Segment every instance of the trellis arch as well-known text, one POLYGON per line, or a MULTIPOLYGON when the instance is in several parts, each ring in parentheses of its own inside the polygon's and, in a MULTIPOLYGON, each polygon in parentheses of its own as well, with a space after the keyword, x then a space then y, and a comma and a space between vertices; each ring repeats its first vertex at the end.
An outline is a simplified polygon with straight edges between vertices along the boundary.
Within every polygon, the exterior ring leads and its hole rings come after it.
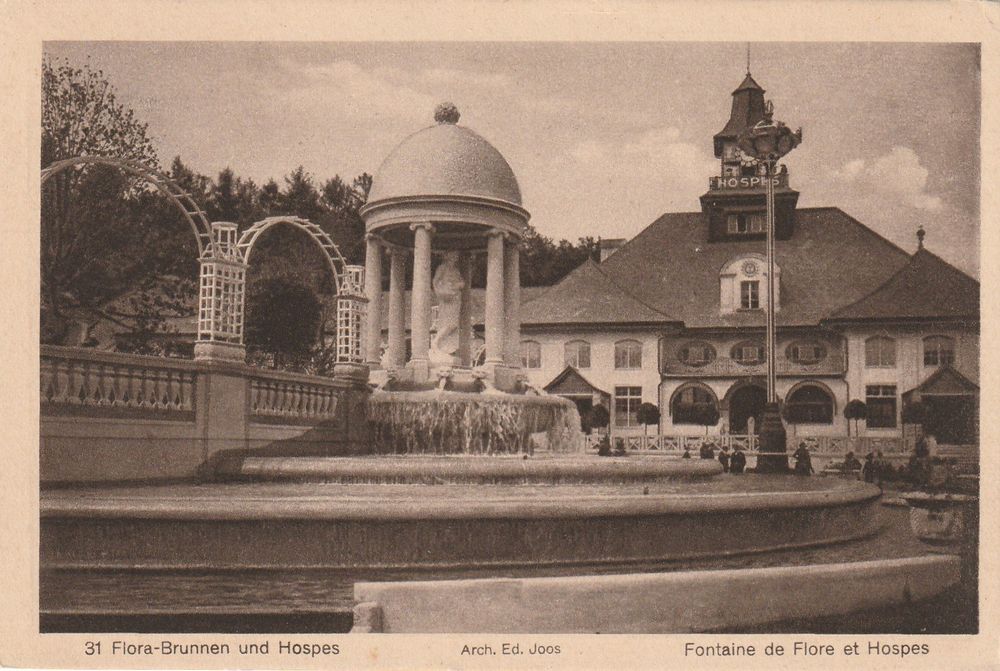
POLYGON ((189 193, 185 191, 169 176, 153 168, 135 160, 104 156, 83 155, 54 162, 42 170, 40 185, 44 186, 51 177, 73 166, 84 164, 98 164, 112 166, 139 177, 152 184, 172 202, 182 213, 194 231, 198 247, 199 258, 204 256, 212 243, 211 227, 205 213, 189 193))
MULTIPOLYGON (((244 263, 249 264, 251 254, 255 244, 261 235, 271 228, 278 225, 289 225, 305 232, 315 241, 322 251, 334 278, 335 285, 338 294, 349 293, 356 288, 344 286, 347 273, 347 264, 336 245, 326 233, 316 224, 306 219, 292 216, 276 216, 266 218, 253 224, 240 236, 237 246, 244 263)), ((361 289, 358 287, 355 293, 360 293, 361 289)))

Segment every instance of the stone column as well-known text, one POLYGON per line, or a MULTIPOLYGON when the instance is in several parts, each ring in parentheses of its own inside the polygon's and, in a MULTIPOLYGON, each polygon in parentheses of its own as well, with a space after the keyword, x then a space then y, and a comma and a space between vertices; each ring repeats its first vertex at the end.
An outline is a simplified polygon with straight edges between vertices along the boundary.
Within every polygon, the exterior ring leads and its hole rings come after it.
POLYGON ((520 289, 519 266, 519 249, 517 241, 512 237, 505 247, 504 264, 504 311, 506 323, 505 344, 505 360, 507 366, 519 368, 521 364, 520 341, 520 289))
POLYGON ((488 237, 487 256, 487 275, 485 305, 485 364, 490 365, 503 364, 505 335, 504 302, 504 240, 505 234, 500 231, 491 231, 488 237))
POLYGON ((414 231, 414 261, 411 309, 411 335, 412 351, 411 362, 417 367, 427 368, 428 363, 430 340, 431 284, 431 235, 432 227, 430 223, 420 223, 410 226, 414 231))
POLYGON ((388 310, 388 347, 387 366, 394 367, 402 367, 405 363, 405 326, 404 322, 405 304, 405 258, 403 252, 399 250, 391 250, 390 255, 390 284, 388 310))
POLYGON ((366 239, 365 284, 365 295, 367 299, 367 315, 365 331, 365 359, 370 367, 379 367, 381 358, 381 310, 382 288, 382 249, 376 236, 368 235, 366 239))
POLYGON ((472 329, 471 280, 473 269, 473 262, 474 256, 472 252, 460 252, 459 263, 463 280, 463 286, 461 291, 459 319, 459 360, 461 366, 471 366, 472 352, 472 329))

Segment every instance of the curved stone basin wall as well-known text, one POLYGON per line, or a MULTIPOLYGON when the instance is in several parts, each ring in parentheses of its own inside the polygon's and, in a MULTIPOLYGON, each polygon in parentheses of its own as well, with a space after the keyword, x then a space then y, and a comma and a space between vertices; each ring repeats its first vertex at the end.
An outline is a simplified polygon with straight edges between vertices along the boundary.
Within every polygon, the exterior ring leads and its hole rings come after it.
POLYGON ((375 454, 508 454, 529 453, 533 450, 531 435, 544 432, 548 450, 555 452, 582 452, 585 448, 580 430, 580 419, 574 403, 560 397, 495 393, 466 393, 443 391, 401 392, 380 392, 371 394, 368 403, 371 452, 375 454))
MULTIPOLYGON (((131 500, 128 493, 95 495, 52 493, 42 505, 41 560, 46 568, 65 567, 180 568, 323 567, 327 568, 497 566, 649 562, 803 547, 865 537, 877 532, 878 489, 865 483, 829 480, 796 488, 795 480, 785 477, 748 492, 655 494, 658 487, 668 491, 670 484, 648 484, 654 495, 609 493, 613 490, 578 486, 555 487, 376 485, 316 485, 294 489, 284 496, 258 492, 252 500, 233 496, 234 486, 176 492, 160 497, 148 492, 131 500)), ((674 486, 688 490, 698 484, 683 483, 674 486)))

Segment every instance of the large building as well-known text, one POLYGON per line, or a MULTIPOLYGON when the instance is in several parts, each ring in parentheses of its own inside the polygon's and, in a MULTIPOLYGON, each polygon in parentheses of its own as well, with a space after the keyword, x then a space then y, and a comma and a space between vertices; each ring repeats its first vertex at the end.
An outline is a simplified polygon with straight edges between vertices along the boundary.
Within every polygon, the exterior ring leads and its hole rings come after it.
MULTIPOLYGON (((644 433, 636 414, 643 401, 659 406, 661 435, 746 434, 756 431, 766 396, 765 307, 765 187, 753 163, 736 147, 739 134, 765 116, 764 91, 749 74, 733 94, 731 118, 713 139, 720 169, 701 198, 701 212, 666 213, 628 242, 612 241, 600 262, 587 262, 552 287, 524 302, 521 312, 522 366, 533 385, 575 400, 584 415, 595 403, 609 408, 613 433, 644 433)), ((776 175, 776 254, 777 390, 789 436, 847 436, 844 406, 855 398, 867 404, 867 419, 857 423, 861 436, 894 438, 902 435, 904 423, 921 412, 925 429, 945 443, 973 443, 978 437, 979 284, 928 250, 920 229, 918 250, 911 255, 836 207, 800 208, 785 167, 776 175)))

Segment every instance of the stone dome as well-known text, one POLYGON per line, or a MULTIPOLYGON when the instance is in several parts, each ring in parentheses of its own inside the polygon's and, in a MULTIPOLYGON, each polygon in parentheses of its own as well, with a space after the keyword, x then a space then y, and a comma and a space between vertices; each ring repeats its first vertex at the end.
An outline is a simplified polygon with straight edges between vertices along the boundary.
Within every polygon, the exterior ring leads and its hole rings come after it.
POLYGON ((445 115, 439 123, 419 131, 407 138, 390 153, 375 174, 368 200, 369 205, 385 200, 412 197, 456 196, 488 199, 521 206, 520 189, 512 169, 499 151, 477 133, 452 121, 457 115, 456 111, 453 117, 445 115))

